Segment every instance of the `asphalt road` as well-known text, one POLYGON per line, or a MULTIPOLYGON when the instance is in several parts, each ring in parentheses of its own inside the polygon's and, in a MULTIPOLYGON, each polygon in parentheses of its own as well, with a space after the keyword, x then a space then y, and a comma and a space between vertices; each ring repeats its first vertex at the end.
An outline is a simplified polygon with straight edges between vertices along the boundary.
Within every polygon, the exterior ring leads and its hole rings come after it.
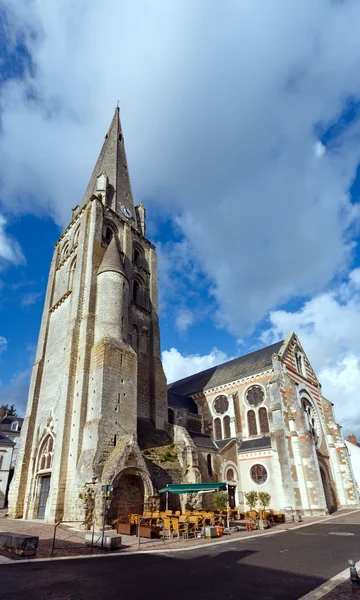
POLYGON ((184 552, 149 555, 114 556, 110 558, 98 558, 0 565, 0 600, 162 600, 224 600, 228 599, 253 600, 295 600, 346 568, 348 559, 360 560, 360 524, 353 525, 328 522, 326 523, 253 539, 184 552), (338 533, 350 532, 352 536, 332 535, 338 533))

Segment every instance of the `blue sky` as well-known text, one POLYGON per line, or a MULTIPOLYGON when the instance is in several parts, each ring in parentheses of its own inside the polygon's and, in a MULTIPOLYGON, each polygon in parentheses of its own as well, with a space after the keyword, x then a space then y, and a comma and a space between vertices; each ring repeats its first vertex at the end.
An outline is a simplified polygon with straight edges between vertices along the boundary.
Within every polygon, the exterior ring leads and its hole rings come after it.
POLYGON ((360 182, 360 45, 357 26, 360 16, 360 5, 357 1, 304 0, 296 6, 284 0, 263 3, 259 0, 190 1, 138 0, 132 2, 65 0, 57 6, 31 0, 22 3, 0 0, 0 400, 25 406, 29 374, 33 360, 53 245, 70 218, 71 210, 82 197, 118 99, 135 201, 146 203, 148 219, 148 237, 158 245, 163 362, 170 381, 281 338, 295 329, 345 430, 360 432, 360 335, 360 252, 358 247, 360 182))

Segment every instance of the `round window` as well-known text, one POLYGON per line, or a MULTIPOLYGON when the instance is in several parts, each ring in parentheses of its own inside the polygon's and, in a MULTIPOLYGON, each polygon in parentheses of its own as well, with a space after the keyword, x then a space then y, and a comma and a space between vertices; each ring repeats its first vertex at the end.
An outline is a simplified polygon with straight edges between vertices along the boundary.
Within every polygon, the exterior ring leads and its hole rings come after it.
POLYGON ((252 406, 256 407, 260 405, 264 400, 265 395, 262 387, 258 385, 253 385, 247 390, 246 395, 246 400, 249 405, 252 406))
POLYGON ((228 410, 229 406, 229 402, 226 396, 225 395, 221 395, 216 398, 213 406, 216 413, 222 415, 228 410))
POLYGON ((264 484, 267 480, 268 476, 266 468, 262 465, 258 464, 256 464, 252 466, 251 471, 251 477, 254 482, 259 485, 264 484))

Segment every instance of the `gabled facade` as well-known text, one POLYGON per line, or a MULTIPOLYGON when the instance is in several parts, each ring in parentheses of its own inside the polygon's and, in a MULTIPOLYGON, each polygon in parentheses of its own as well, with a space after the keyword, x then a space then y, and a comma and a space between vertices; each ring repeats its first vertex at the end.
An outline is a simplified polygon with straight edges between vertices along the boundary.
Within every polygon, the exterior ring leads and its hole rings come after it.
POLYGON ((322 514, 333 511, 340 507, 358 507, 359 500, 348 453, 342 435, 340 426, 335 422, 331 403, 322 394, 320 384, 297 336, 293 332, 284 340, 252 353, 174 383, 169 386, 169 392, 185 395, 196 403, 203 418, 203 433, 211 436, 218 451, 221 478, 235 487, 235 503, 242 508, 246 508, 243 493, 254 489, 267 491, 272 497, 271 505, 278 511, 288 507, 306 514, 322 514))

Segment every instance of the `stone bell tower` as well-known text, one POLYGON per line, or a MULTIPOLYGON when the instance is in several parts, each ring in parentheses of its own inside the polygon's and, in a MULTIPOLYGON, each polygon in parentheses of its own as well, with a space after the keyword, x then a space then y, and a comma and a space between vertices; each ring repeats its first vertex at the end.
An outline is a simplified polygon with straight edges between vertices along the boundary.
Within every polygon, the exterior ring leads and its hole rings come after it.
POLYGON ((85 518, 98 504, 97 496, 102 483, 110 483, 117 469, 125 468, 131 453, 132 467, 143 473, 147 495, 152 492, 146 467, 137 444, 137 419, 150 421, 158 429, 163 429, 167 418, 166 381, 160 358, 160 337, 158 319, 158 274, 155 248, 145 236, 145 207, 134 205, 118 108, 114 116, 81 204, 72 210, 72 220, 56 243, 49 278, 26 414, 22 431, 17 465, 9 497, 10 512, 13 517, 40 518, 50 521, 65 519, 85 518))

